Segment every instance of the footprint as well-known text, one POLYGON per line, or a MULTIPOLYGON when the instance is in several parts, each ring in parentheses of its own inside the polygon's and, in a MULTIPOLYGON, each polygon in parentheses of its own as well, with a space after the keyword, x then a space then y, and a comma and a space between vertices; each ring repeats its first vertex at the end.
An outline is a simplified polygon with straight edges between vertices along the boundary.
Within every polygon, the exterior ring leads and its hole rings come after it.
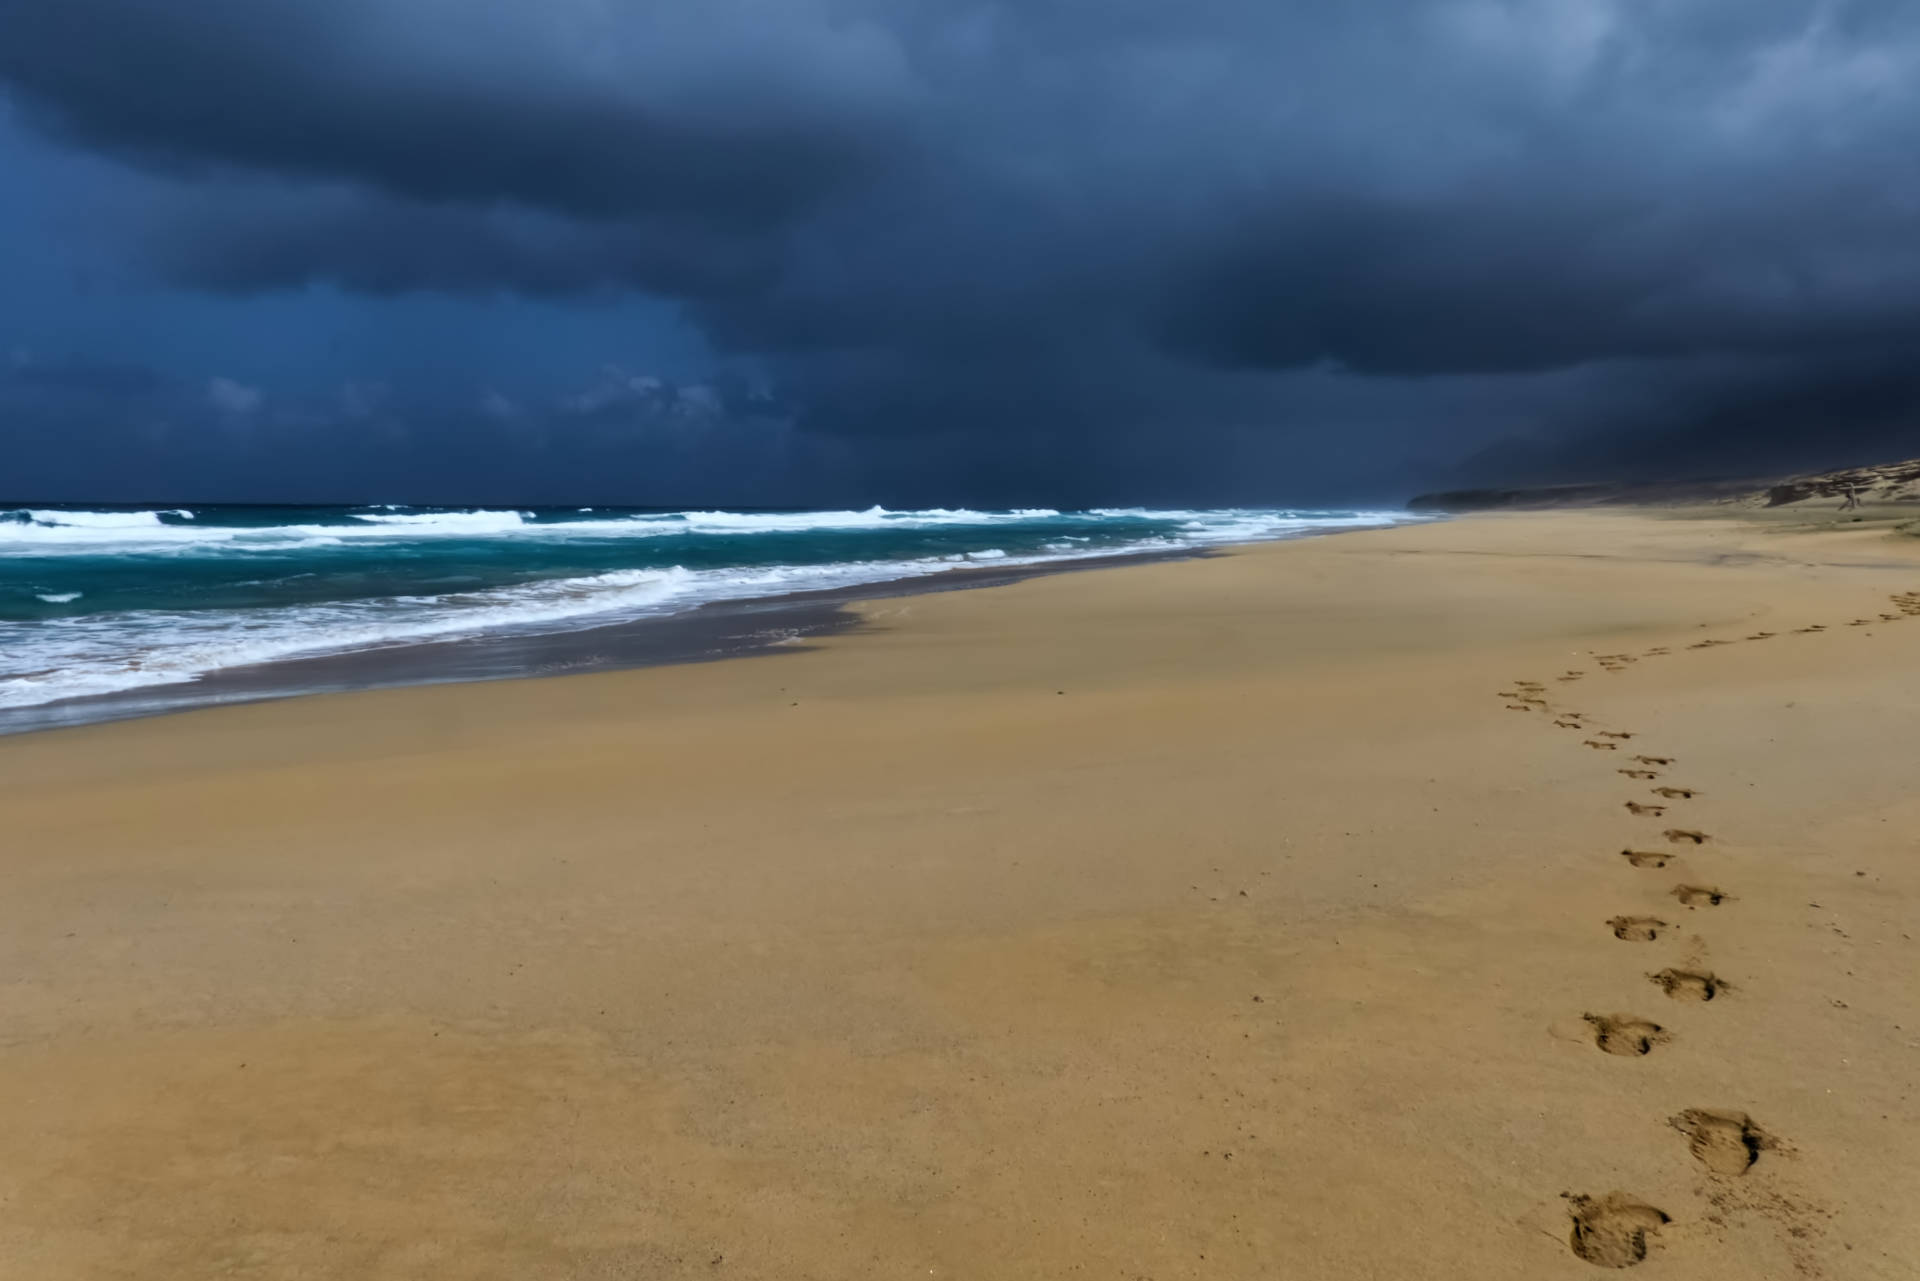
POLYGON ((1688 1138, 1691 1153, 1714 1174, 1727 1177, 1743 1176, 1758 1160, 1761 1153, 1778 1148, 1778 1141, 1755 1124, 1746 1113, 1688 1108, 1668 1122, 1688 1138))
POLYGON ((1623 768, 1616 771, 1616 772, 1631 778, 1646 780, 1656 779, 1660 776, 1659 771, 1650 769, 1641 769, 1623 768))
POLYGON ((1625 941, 1645 942, 1657 940, 1663 930, 1671 927, 1661 919, 1649 916, 1616 916, 1606 922, 1616 938, 1625 941))
POLYGON ((1585 728, 1579 720, 1557 719, 1553 722, 1556 727, 1575 729, 1585 728))
POLYGON ((1712 839, 1706 834, 1695 829, 1666 829, 1663 834, 1669 841, 1677 843, 1687 842, 1697 845, 1703 844, 1712 839))
POLYGON ((1650 789, 1651 793, 1670 799, 1692 799, 1699 794, 1696 789, 1668 786, 1661 786, 1650 789))
POLYGON ((1667 806, 1644 804, 1632 801, 1626 801, 1625 806, 1633 814, 1639 816, 1663 816, 1666 810, 1667 806))
POLYGON ((1631 732, 1606 731, 1598 731, 1595 737, 1619 740, 1628 740, 1636 736, 1631 732))
POLYGON ((1673 896, 1690 909, 1708 906, 1718 906, 1727 901, 1731 901, 1732 896, 1716 888, 1691 885, 1681 885, 1675 887, 1672 892, 1673 896))
POLYGON ((1646 656, 1663 656, 1670 653, 1669 647, 1654 647, 1644 652, 1646 656))
POLYGON ((1617 750, 1617 744, 1609 741, 1599 741, 1592 739, 1582 741, 1587 746, 1596 750, 1617 750))
POLYGON ((1645 755, 1636 755, 1632 759, 1637 762, 1650 765, 1667 766, 1673 764, 1673 758, 1669 758, 1645 755))
POLYGON ((1704 1002, 1712 1000, 1731 986, 1712 974, 1670 968, 1649 975, 1649 979, 1661 988, 1672 999, 1704 1002))
POLYGON ((1665 853, 1627 849, 1620 852, 1635 868, 1663 869, 1673 856, 1665 853))
POLYGON ((1505 706, 1509 710, 1514 710, 1524 712, 1530 712, 1534 709, 1529 705, 1518 703, 1510 703, 1505 706))
POLYGON ((1652 1021, 1625 1014, 1603 1015, 1587 1014, 1582 1017, 1592 1027, 1596 1046, 1605 1052, 1617 1056, 1638 1057, 1648 1055, 1655 1046, 1669 1039, 1663 1028, 1652 1021))
POLYGON ((1748 636, 1746 639, 1750 641, 1757 641, 1772 638, 1776 633, 1762 631, 1748 636))
POLYGON ((1598 1198, 1568 1195, 1569 1207, 1573 1222, 1569 1246, 1577 1257, 1596 1266, 1618 1269, 1634 1266, 1644 1261, 1648 1253, 1648 1236, 1672 1221, 1669 1216, 1656 1208, 1617 1192, 1598 1198))

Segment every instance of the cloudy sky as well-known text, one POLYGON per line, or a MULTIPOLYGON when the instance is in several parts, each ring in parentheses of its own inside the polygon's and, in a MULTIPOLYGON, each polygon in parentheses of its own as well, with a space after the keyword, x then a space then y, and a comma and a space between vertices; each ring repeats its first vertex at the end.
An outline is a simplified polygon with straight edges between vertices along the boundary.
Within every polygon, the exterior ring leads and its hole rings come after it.
POLYGON ((1895 0, 170 0, 0 0, 0 497, 825 504, 1332 501, 1466 481, 1765 470, 1920 450, 1920 5, 1895 0))

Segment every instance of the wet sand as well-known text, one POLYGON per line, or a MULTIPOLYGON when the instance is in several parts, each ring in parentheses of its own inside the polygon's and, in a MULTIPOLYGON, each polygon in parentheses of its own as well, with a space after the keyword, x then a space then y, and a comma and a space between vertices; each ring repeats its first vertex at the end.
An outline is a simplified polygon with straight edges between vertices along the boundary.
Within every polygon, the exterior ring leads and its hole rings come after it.
POLYGON ((1577 1278, 1620 1264, 1684 1278, 1912 1278, 1920 1269, 1920 983, 1920 790, 1920 541, 1876 530, 1794 532, 1731 521, 1574 512, 1491 516, 856 605, 859 627, 766 657, 546 679, 324 695, 1 740, 0 1277, 1035 1277, 1577 1278))

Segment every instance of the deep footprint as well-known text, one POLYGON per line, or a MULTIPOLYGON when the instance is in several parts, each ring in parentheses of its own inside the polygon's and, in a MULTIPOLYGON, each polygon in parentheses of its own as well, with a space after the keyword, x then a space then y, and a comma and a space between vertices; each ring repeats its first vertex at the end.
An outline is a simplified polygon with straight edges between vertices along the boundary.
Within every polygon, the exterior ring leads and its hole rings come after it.
POLYGON ((1674 763, 1674 758, 1669 758, 1644 755, 1635 755, 1632 759, 1636 762, 1641 764, 1663 766, 1669 766, 1674 763))
POLYGON ((1638 1057, 1648 1055, 1655 1046, 1668 1039, 1668 1035, 1660 1025, 1649 1020, 1626 1014, 1598 1015, 1590 1013, 1582 1016, 1593 1029, 1595 1045, 1605 1052, 1617 1056, 1638 1057))
POLYGON ((1661 786, 1650 789, 1652 793, 1669 799, 1691 799, 1699 795, 1697 789, 1668 786, 1661 786))
POLYGON ((1595 1266, 1618 1269, 1634 1266, 1644 1261, 1648 1253, 1648 1234, 1671 1222, 1670 1216, 1656 1208, 1616 1192, 1602 1197, 1568 1196, 1573 1223, 1569 1245, 1576 1256, 1595 1266))
POLYGON ((1730 901, 1732 896, 1716 888, 1691 885, 1682 885, 1674 887, 1672 895, 1688 908, 1720 906, 1724 902, 1730 901))
POLYGON ((1778 1146, 1777 1140, 1754 1124, 1745 1113, 1690 1109, 1670 1119, 1670 1123, 1688 1138, 1691 1153, 1713 1173, 1725 1177, 1742 1176, 1757 1162, 1761 1154, 1778 1146))
POLYGON ((1648 916, 1616 916, 1606 922, 1616 938, 1624 941, 1647 942, 1656 940, 1662 931, 1671 927, 1661 919, 1648 916))
POLYGON ((1663 816, 1666 810, 1667 806, 1644 804, 1632 801, 1626 801, 1625 806, 1633 814, 1637 816, 1663 816))
POLYGON ((1669 968, 1648 976, 1671 999, 1704 1002, 1711 1001, 1731 987, 1713 974, 1669 968))
POLYGON ((1588 740, 1583 740, 1583 744, 1597 750, 1617 750, 1617 744, 1612 742, 1590 739, 1588 740))
POLYGON ((1666 829, 1663 834, 1669 841, 1677 843, 1687 842, 1697 845, 1706 843, 1710 838, 1707 834, 1696 829, 1666 829))
POLYGON ((1616 771, 1619 773, 1630 778, 1649 780, 1659 778, 1659 771, 1648 769, 1641 769, 1623 768, 1616 771))
POLYGON ((1629 861, 1636 868, 1664 869, 1673 856, 1665 853, 1627 849, 1621 851, 1621 856, 1629 861))

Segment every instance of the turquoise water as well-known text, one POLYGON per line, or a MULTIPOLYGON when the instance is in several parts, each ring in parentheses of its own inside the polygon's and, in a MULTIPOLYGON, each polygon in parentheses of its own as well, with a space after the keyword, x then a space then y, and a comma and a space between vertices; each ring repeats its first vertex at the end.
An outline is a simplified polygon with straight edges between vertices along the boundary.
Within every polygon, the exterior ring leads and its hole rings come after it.
POLYGON ((541 633, 680 612, 703 603, 918 577, 967 566, 1016 565, 1277 538, 1396 522, 1402 512, 1228 510, 692 512, 605 508, 553 510, 209 506, 165 510, 57 507, 0 509, 0 709, 39 706, 72 698, 195 680, 221 670, 282 659, 500 632, 541 633))

